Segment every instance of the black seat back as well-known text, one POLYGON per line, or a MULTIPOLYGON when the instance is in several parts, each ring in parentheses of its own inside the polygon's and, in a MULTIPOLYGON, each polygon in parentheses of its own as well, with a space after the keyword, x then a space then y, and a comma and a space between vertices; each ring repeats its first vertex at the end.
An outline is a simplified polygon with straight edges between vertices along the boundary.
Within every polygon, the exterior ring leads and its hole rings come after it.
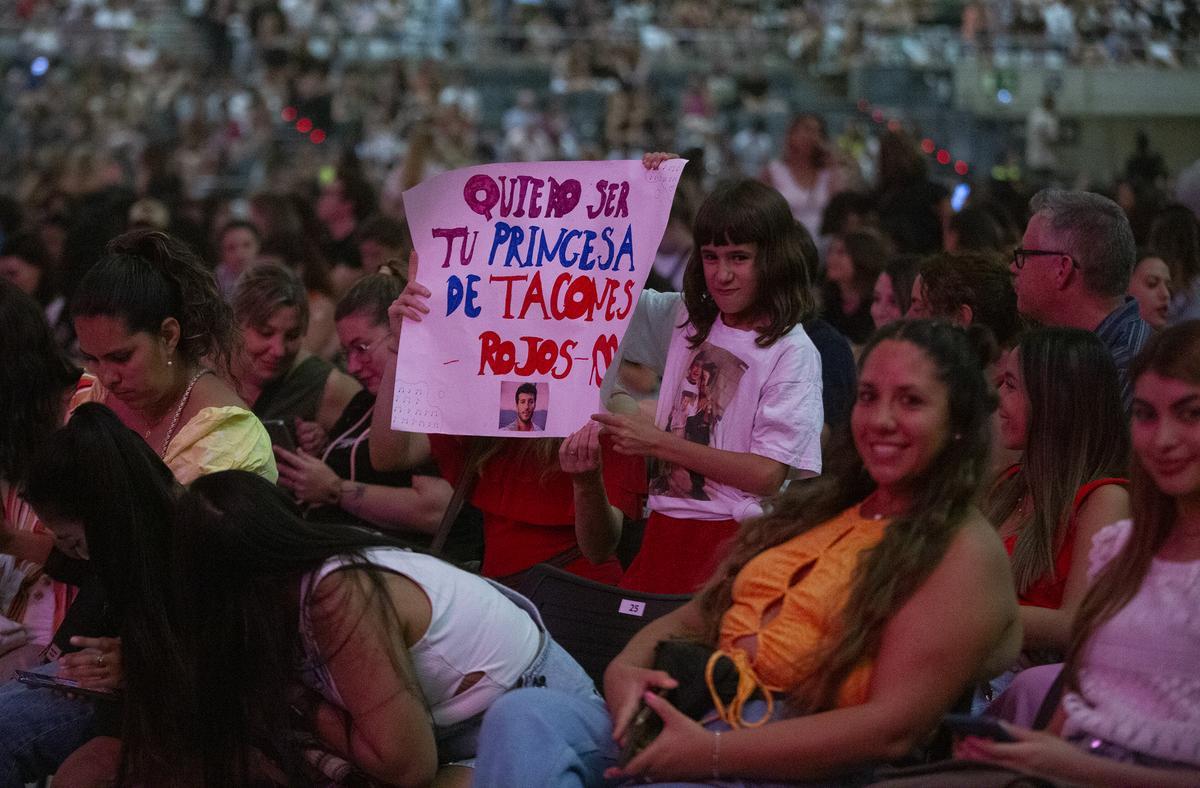
POLYGON ((550 634, 589 674, 600 686, 605 668, 637 632, 651 621, 676 609, 689 600, 689 595, 649 594, 629 591, 580 577, 548 564, 539 564, 528 571, 518 590, 532 601, 540 612, 550 634))

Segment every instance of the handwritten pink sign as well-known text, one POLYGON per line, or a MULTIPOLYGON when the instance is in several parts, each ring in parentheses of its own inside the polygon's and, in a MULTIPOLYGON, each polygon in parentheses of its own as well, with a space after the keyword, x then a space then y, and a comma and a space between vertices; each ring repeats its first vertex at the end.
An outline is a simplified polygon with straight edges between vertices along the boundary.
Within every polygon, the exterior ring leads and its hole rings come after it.
POLYGON ((420 262, 417 279, 432 291, 431 312, 422 322, 405 325, 400 340, 392 423, 395 429, 452 434, 539 437, 563 437, 578 429, 599 406, 599 387, 629 321, 661 240, 684 159, 673 159, 651 172, 638 161, 558 162, 480 165, 437 175, 404 193, 405 209, 420 262))

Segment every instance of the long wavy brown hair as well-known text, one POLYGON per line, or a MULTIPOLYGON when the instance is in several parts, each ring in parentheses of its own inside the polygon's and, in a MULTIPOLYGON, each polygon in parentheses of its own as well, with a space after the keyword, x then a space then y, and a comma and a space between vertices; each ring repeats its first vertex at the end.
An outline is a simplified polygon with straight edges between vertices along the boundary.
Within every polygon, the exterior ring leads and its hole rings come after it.
POLYGON ((464 472, 464 477, 474 472, 481 477, 485 474, 488 463, 513 441, 518 441, 521 445, 515 449, 516 457, 523 458, 531 455, 541 469, 541 477, 543 481, 549 476, 560 469, 558 454, 563 438, 536 438, 530 439, 495 437, 475 437, 470 439, 470 447, 468 457, 468 465, 464 472))
POLYGON ((1128 461, 1129 442, 1116 367, 1107 348, 1094 333, 1076 328, 1041 328, 1024 335, 1017 349, 1029 404, 1028 431, 1021 470, 998 484, 988 497, 986 512, 991 522, 999 527, 1017 511, 1027 492, 1033 500, 1032 513, 1022 516, 1011 561, 1018 592, 1024 592, 1045 575, 1055 579, 1055 558, 1066 537, 1077 491, 1086 483, 1108 477, 1124 477, 1128 461), (1089 395, 1080 397, 1080 385, 1086 382, 1089 395))
MULTIPOLYGON (((854 668, 877 653, 885 625, 939 564, 947 548, 972 509, 988 466, 989 416, 994 407, 994 395, 985 381, 978 344, 969 332, 942 322, 905 320, 889 324, 875 333, 862 354, 860 369, 882 343, 889 340, 914 344, 933 362, 949 397, 949 439, 919 479, 915 480, 911 508, 890 524, 878 545, 862 554, 851 582, 851 590, 840 627, 813 653, 799 655, 808 678, 790 690, 790 706, 800 715, 834 708, 839 690, 854 668)), ((822 476, 792 486, 771 504, 766 515, 743 526, 733 550, 698 598, 705 624, 702 635, 708 643, 717 643, 723 614, 731 606, 733 581, 752 558, 813 529, 870 495, 875 487, 846 428, 838 438, 822 476)))
MULTIPOLYGON (((1079 668, 1088 642, 1095 633, 1130 601, 1142 586, 1154 556, 1163 548, 1177 523, 1176 500, 1158 488, 1135 452, 1131 463, 1130 484, 1132 528, 1124 547, 1093 580, 1076 616, 1070 645, 1065 659, 1064 682, 1067 689, 1079 693, 1079 668)), ((1143 375, 1150 372, 1193 385, 1200 385, 1200 321, 1189 321, 1167 329, 1150 340, 1131 366, 1130 379, 1134 384, 1143 375)), ((1139 418, 1139 405, 1135 399, 1133 414, 1135 421, 1139 418)))

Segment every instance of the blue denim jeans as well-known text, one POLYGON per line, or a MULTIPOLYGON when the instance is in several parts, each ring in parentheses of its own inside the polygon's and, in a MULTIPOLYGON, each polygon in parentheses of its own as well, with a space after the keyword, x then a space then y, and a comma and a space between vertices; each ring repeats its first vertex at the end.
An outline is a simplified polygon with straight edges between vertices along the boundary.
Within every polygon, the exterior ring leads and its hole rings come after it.
MULTIPOLYGON (((53 773, 67 757, 93 736, 94 704, 86 698, 72 698, 54 689, 30 687, 13 679, 0 686, 0 788, 22 788, 28 782, 33 782, 53 773)), ((58 664, 52 662, 38 668, 35 672, 50 674, 57 673, 58 664)))
MULTIPOLYGON (((513 786, 602 786, 620 784, 603 778, 604 769, 617 764, 618 750, 611 737, 612 725, 605 705, 582 696, 556 691, 532 689, 509 693, 491 706, 485 717, 474 785, 487 788, 513 786)), ((675 782, 653 783, 661 788, 672 786, 717 786, 721 788, 769 788, 800 785, 806 788, 828 788, 865 785, 869 782, 870 768, 834 779, 794 782, 757 781, 733 779, 695 783, 675 782)), ((745 717, 755 720, 766 712, 766 703, 756 700, 745 705, 745 717)), ((711 714, 702 721, 708 730, 731 730, 727 724, 711 714)), ((782 716, 783 704, 776 704, 776 718, 782 716)))
POLYGON ((573 658, 549 637, 537 609, 524 597, 493 582, 507 597, 530 614, 542 632, 542 645, 537 655, 514 689, 497 699, 486 711, 479 732, 473 784, 475 788, 523 786, 603 785, 603 770, 616 763, 617 749, 611 738, 612 727, 606 706, 591 679, 573 658))
POLYGON ((618 750, 612 739, 612 724, 605 703, 594 690, 581 685, 559 688, 548 675, 544 687, 538 684, 509 692, 491 705, 484 717, 473 785, 477 788, 510 788, 514 786, 599 786, 604 784, 603 771, 617 762, 618 750))
MULTIPOLYGON (((450 726, 434 729, 440 763, 476 767, 475 784, 478 784, 478 755, 488 745, 487 718, 498 704, 503 704, 511 697, 527 692, 534 692, 544 699, 546 692, 560 693, 567 697, 582 698, 598 707, 601 715, 607 719, 604 703, 596 691, 593 681, 576 661, 550 637, 535 606, 522 595, 497 583, 489 581, 496 589, 531 616, 540 631, 540 643, 537 653, 518 681, 515 689, 498 698, 484 713, 450 726)), ((539 783, 507 782, 499 784, 514 785, 530 785, 539 783)))

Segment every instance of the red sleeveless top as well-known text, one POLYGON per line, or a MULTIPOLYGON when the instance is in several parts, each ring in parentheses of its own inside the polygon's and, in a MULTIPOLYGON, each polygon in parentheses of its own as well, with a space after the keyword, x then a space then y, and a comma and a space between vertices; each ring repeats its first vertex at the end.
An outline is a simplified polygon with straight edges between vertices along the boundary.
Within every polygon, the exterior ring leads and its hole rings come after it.
MULTIPOLYGON (((1078 512, 1085 501, 1096 489, 1110 484, 1127 485, 1128 479, 1112 477, 1098 479, 1082 485, 1077 492, 1072 505, 1070 517, 1058 553, 1055 558, 1053 573, 1046 573, 1018 596, 1021 605, 1054 609, 1061 607, 1063 594, 1073 558, 1078 512)), ((1008 554, 1012 555, 1020 532, 1007 535, 1003 541, 1008 554)), ((1001 481, 1011 478, 1020 470, 1020 465, 1013 465, 1002 474, 1001 481)))

